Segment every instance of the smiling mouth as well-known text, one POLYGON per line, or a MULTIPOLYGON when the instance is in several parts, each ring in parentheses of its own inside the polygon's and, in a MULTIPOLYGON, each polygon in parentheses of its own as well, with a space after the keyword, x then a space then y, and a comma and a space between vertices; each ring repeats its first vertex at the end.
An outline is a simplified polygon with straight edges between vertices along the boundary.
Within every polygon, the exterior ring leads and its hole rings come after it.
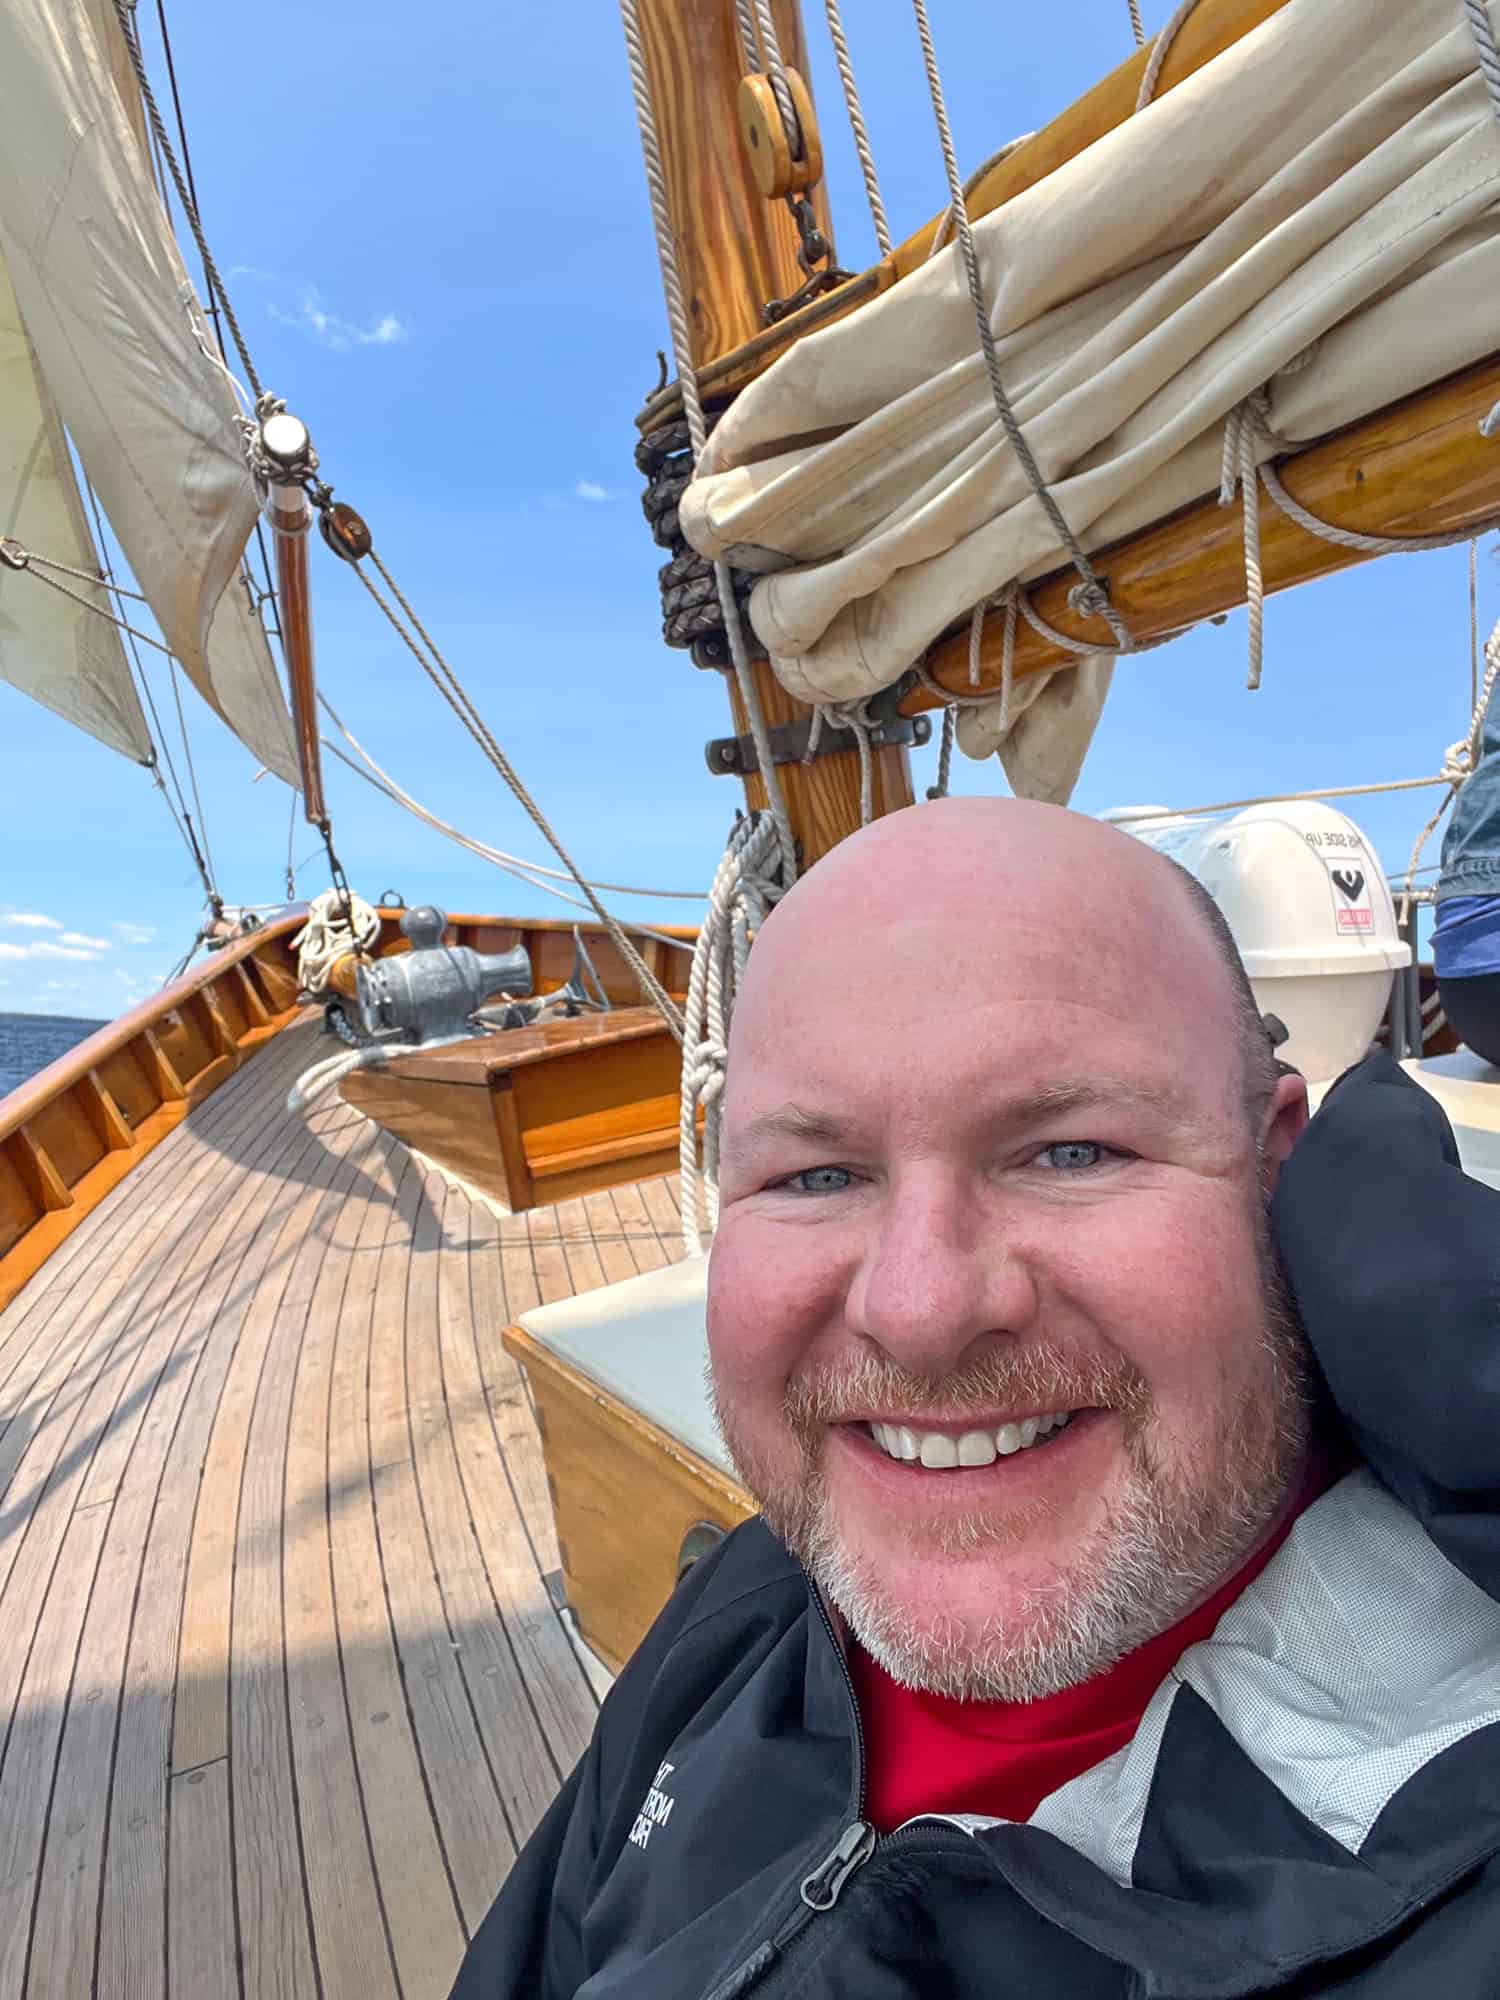
POLYGON ((985 1429, 976 1429, 957 1435, 889 1423, 861 1422, 850 1427, 871 1439, 884 1454, 894 1460, 933 1471, 982 1467, 992 1464, 996 1459, 1039 1448, 1055 1439, 1067 1426, 1076 1412, 1065 1410, 985 1429))

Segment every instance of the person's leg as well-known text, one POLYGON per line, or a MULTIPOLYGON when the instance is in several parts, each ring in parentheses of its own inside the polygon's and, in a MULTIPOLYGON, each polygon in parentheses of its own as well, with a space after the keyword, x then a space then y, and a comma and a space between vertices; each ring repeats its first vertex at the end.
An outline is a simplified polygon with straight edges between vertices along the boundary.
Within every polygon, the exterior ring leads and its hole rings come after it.
POLYGON ((1443 1010, 1456 1034, 1478 1055, 1492 1064, 1500 1066, 1500 972, 1482 975, 1459 977, 1438 975, 1438 990, 1443 1010))

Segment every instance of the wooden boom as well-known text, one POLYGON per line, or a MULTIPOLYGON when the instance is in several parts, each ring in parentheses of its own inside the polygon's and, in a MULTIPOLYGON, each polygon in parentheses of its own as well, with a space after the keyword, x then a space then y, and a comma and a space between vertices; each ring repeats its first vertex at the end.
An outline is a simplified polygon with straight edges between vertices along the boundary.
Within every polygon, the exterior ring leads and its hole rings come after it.
MULTIPOLYGON (((1375 536, 1402 537, 1480 529, 1500 512, 1500 443, 1480 436, 1479 423, 1500 398, 1500 359, 1490 359, 1377 414, 1280 464, 1281 481, 1292 498, 1331 525, 1375 536)), ((1108 583, 1111 601, 1136 640, 1150 639, 1239 605, 1245 600, 1242 512, 1239 502, 1224 508, 1212 497, 1094 556, 1095 568, 1108 583)), ((1261 556, 1266 588, 1275 592, 1373 558, 1371 553, 1340 546, 1295 525, 1262 493, 1261 556)), ((1080 618, 1067 604, 1075 574, 1068 569, 1032 587, 1032 598, 1043 619, 1060 631, 1107 649, 1114 643, 1102 621, 1080 618)), ((926 666, 934 679, 955 692, 970 693, 968 626, 935 646, 926 666)), ((1040 637, 1022 621, 1017 628, 1014 669, 1018 677, 1077 664, 1077 656, 1040 637)), ((1004 619, 988 617, 981 640, 981 689, 1000 687, 1004 619)), ((939 697, 918 686, 901 703, 908 714, 939 705, 939 697)))

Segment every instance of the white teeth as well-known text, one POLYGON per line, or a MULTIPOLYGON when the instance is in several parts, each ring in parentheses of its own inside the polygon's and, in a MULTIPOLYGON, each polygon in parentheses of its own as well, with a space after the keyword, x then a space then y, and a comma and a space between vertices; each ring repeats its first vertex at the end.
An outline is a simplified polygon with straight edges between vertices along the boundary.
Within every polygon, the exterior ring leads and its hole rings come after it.
POLYGON ((1062 1429, 1070 1420, 1072 1412, 1060 1411, 999 1426, 996 1431, 969 1431, 956 1440, 942 1432, 919 1432, 907 1426, 873 1422, 868 1426, 871 1436, 887 1456, 906 1463, 919 1462, 927 1469, 988 1466, 997 1456, 1005 1457, 1030 1448, 1062 1429))

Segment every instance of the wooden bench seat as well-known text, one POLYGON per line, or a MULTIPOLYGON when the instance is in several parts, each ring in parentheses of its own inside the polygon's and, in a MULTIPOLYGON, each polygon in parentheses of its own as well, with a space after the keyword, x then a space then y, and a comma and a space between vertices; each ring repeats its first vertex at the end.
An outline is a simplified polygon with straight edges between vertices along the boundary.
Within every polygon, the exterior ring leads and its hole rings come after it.
POLYGON ((542 1437, 567 1596, 586 1643, 616 1671, 638 1644, 676 1584, 680 1553, 690 1530, 702 1523, 728 1530, 755 1512, 719 1438, 706 1385, 705 1258, 697 1257, 592 1293, 534 1309, 505 1331, 503 1344, 526 1373, 542 1437))
POLYGON ((352 1072, 339 1086, 346 1101, 428 1156, 516 1212, 677 1169, 680 1053, 668 1029, 651 1008, 631 1007, 492 1034, 428 1051, 416 1049, 379 1068, 352 1072))

